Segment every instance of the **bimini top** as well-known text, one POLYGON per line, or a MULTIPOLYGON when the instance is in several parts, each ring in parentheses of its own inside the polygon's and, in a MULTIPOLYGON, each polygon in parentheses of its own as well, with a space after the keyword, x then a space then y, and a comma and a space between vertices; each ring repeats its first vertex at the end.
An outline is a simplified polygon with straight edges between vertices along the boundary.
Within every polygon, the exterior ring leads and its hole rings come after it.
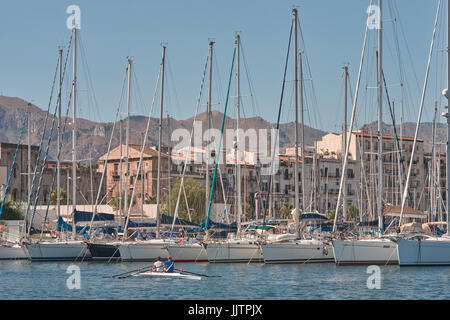
MULTIPOLYGON (((427 215, 424 213, 409 207, 405 206, 404 211, 404 217, 407 218, 413 218, 426 219, 427 215)), ((401 214, 401 206, 393 206, 391 205, 386 207, 383 211, 383 216, 399 217, 401 214)))

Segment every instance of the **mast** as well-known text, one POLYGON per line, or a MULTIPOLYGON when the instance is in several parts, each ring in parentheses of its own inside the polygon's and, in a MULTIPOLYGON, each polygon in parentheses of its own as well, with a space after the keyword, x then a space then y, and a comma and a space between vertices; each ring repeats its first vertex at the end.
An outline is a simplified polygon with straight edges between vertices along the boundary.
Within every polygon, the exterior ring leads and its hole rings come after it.
POLYGON ((432 149, 431 168, 431 172, 429 182, 430 180, 429 186, 430 208, 430 217, 432 217, 433 218, 429 220, 431 221, 436 221, 436 212, 435 208, 436 200, 435 202, 436 197, 435 190, 435 173, 436 175, 435 166, 435 155, 436 151, 435 146, 435 135, 436 127, 437 105, 437 100, 435 103, 435 112, 432 124, 432 149))
MULTIPOLYGON (((450 139, 450 119, 449 110, 447 107, 447 111, 444 115, 447 119, 447 134, 446 157, 446 211, 447 233, 447 237, 449 234, 449 227, 450 223, 449 214, 450 201, 449 197, 450 191, 450 143, 449 145, 450 139)), ((448 90, 450 89, 450 0, 447 0, 447 7, 448 10, 447 15, 447 55, 447 88, 446 97, 450 102, 448 90)), ((450 105, 450 103, 447 104, 450 105)))
POLYGON ((123 228, 122 223, 123 216, 123 212, 122 185, 122 171, 123 173, 122 166, 122 156, 123 158, 122 151, 122 130, 123 132, 122 123, 122 119, 120 119, 119 122, 119 141, 120 149, 119 170, 119 227, 120 225, 122 229, 123 228))
POLYGON ((161 167, 161 149, 162 131, 163 109, 164 90, 165 62, 165 54, 166 46, 162 45, 162 58, 161 67, 162 65, 161 74, 161 87, 160 110, 159 132, 158 151, 158 157, 157 188, 157 228, 156 237, 159 238, 160 236, 160 189, 161 167))
MULTIPOLYGON (((344 139, 343 150, 346 150, 347 144, 347 94, 348 88, 347 90, 348 78, 348 66, 343 66, 344 72, 344 116, 343 133, 344 139)), ((344 186, 342 192, 343 190, 343 215, 345 221, 347 217, 347 181, 346 172, 343 172, 344 181, 343 184, 344 186)))
POLYGON ((76 208, 76 176, 77 172, 76 167, 76 160, 77 156, 76 151, 76 114, 77 92, 76 93, 77 85, 77 27, 75 24, 72 30, 74 42, 73 55, 73 82, 72 86, 73 98, 73 121, 72 144, 72 192, 73 214, 73 237, 75 240, 76 234, 75 214, 76 208))
POLYGON ((168 113, 167 115, 167 127, 168 133, 167 131, 168 141, 168 201, 168 215, 171 216, 171 141, 170 132, 171 134, 170 127, 170 117, 168 113))
POLYGON ((237 180, 236 178, 237 186, 237 207, 238 211, 237 224, 237 233, 240 234, 241 230, 242 208, 242 203, 241 180, 241 165, 240 126, 240 36, 237 32, 235 41, 236 49, 237 64, 236 67, 236 88, 237 126, 236 158, 237 160, 236 167, 237 165, 237 180))
MULTIPOLYGON (((297 25, 298 13, 296 7, 293 10, 293 22, 292 20, 294 31, 294 48, 293 53, 294 57, 294 97, 295 119, 295 150, 294 173, 294 186, 295 196, 294 201, 295 201, 294 205, 296 212, 294 217, 296 225, 295 228, 295 234, 299 237, 299 222, 300 218, 299 197, 299 193, 298 164, 299 160, 298 153, 299 142, 298 121, 298 56, 301 62, 301 54, 298 50, 298 34, 297 25)), ((304 172, 303 170, 304 164, 302 155, 302 202, 303 200, 302 210, 304 210, 304 192, 303 176, 304 172)), ((303 156, 303 144, 301 150, 303 156)))
MULTIPOLYGON (((59 81, 58 104, 58 111, 57 134, 57 153, 58 155, 56 160, 57 162, 57 191, 56 189, 57 197, 57 213, 58 219, 61 215, 60 208, 61 184, 61 176, 60 178, 61 172, 60 160, 61 144, 62 141, 61 136, 61 120, 62 90, 62 56, 63 50, 59 48, 59 81)), ((29 180, 29 195, 31 191, 31 187, 30 180, 31 176, 29 175, 28 182, 29 180)), ((28 157, 29 159, 29 163, 28 165, 31 169, 30 162, 30 149, 28 157)), ((66 194, 70 191, 67 189, 66 194)), ((68 205, 67 201, 65 205, 68 205)), ((29 143, 30 145, 30 140, 29 143)))
POLYGON ((132 64, 133 60, 130 58, 128 58, 128 82, 127 103, 127 107, 126 130, 126 135, 125 168, 125 181, 124 204, 124 210, 127 214, 127 222, 129 218, 128 215, 128 192, 129 186, 128 188, 129 180, 129 142, 130 120, 130 116, 131 94, 131 84, 132 64))
POLYGON ((383 147, 382 124, 382 0, 379 0, 379 11, 380 17, 379 21, 378 38, 378 50, 379 48, 378 57, 378 69, 377 73, 378 81, 378 120, 378 135, 379 139, 378 152, 378 178, 379 183, 378 187, 379 189, 378 206, 377 204, 378 212, 379 224, 381 232, 384 231, 382 211, 383 187, 383 162, 382 155, 383 147))
POLYGON ((207 134, 206 155, 205 160, 206 164, 206 168, 205 172, 206 180, 205 207, 206 211, 208 210, 209 200, 210 183, 209 166, 210 153, 209 146, 211 124, 211 120, 212 86, 212 71, 213 53, 213 49, 214 41, 210 41, 209 44, 209 83, 208 90, 207 113, 207 134))

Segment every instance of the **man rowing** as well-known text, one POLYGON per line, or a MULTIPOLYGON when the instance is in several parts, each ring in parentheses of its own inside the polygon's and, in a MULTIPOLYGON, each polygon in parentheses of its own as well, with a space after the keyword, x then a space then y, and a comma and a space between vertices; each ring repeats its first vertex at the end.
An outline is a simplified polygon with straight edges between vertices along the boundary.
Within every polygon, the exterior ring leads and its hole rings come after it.
POLYGON ((173 273, 174 269, 174 262, 170 256, 169 256, 167 261, 164 262, 164 269, 166 273, 173 273))

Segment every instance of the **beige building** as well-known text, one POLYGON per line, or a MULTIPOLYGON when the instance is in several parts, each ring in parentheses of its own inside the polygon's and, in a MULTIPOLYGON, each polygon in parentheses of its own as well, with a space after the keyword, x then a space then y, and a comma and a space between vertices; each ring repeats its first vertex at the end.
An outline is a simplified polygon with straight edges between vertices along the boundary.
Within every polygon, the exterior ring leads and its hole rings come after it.
MULTIPOLYGON (((375 217, 377 210, 376 206, 378 194, 378 135, 366 132, 352 132, 349 149, 349 160, 355 162, 354 172, 356 180, 360 184, 358 197, 362 214, 368 213, 368 217, 375 217)), ((403 191, 401 187, 405 182, 413 147, 414 137, 398 137, 398 143, 393 135, 383 135, 383 196, 383 205, 390 204, 397 205, 401 204, 401 198, 403 191)), ((421 211, 425 210, 424 177, 424 164, 423 141, 418 139, 415 154, 412 165, 407 205, 421 211)), ((344 153, 342 134, 329 133, 316 142, 317 151, 320 156, 327 158, 342 159, 344 153)))

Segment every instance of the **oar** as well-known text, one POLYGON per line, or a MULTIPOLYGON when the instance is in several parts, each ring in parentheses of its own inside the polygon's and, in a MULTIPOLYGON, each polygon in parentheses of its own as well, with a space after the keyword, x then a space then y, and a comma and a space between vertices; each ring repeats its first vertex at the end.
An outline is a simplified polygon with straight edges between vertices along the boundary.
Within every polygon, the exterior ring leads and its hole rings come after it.
POLYGON ((125 279, 140 273, 142 273, 149 270, 151 268, 149 267, 145 267, 147 268, 142 268, 136 272, 134 272, 125 276, 121 276, 117 278, 119 279, 125 279))
POLYGON ((191 274, 205 277, 222 277, 220 276, 211 276, 203 274, 200 274, 192 272, 187 271, 180 269, 174 269, 174 270, 182 272, 191 274))
POLYGON ((150 266, 142 267, 135 270, 133 270, 119 274, 110 276, 104 276, 104 278, 109 278, 118 277, 126 274, 131 273, 152 267, 154 266, 152 265, 150 266))

